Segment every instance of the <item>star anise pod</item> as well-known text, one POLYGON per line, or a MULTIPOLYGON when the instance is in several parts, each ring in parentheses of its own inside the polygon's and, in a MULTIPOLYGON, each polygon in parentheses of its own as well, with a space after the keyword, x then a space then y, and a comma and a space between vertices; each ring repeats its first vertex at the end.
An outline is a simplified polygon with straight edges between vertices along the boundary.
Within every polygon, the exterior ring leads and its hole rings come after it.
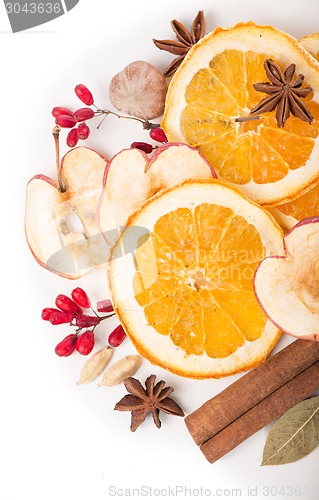
POLYGON ((163 73, 165 77, 171 76, 177 69, 192 46, 194 45, 205 35, 206 25, 205 19, 203 11, 199 11, 192 24, 190 32, 181 22, 175 20, 171 21, 172 28, 175 33, 177 40, 159 40, 153 39, 154 44, 160 49, 167 51, 177 56, 163 73))
POLYGON ((279 65, 270 59, 266 59, 264 63, 266 74, 270 82, 253 84, 254 90, 266 93, 270 96, 262 99, 260 103, 251 110, 251 113, 256 114, 273 111, 277 106, 276 115, 277 123, 278 127, 283 127, 290 113, 304 121, 310 123, 313 121, 313 116, 301 99, 307 96, 313 89, 310 87, 302 87, 304 75, 300 74, 292 80, 295 72, 295 64, 292 64, 283 72, 279 65))
POLYGON ((131 411, 131 431, 134 432, 143 422, 150 411, 151 411, 155 425, 159 428, 161 427, 161 422, 159 418, 159 412, 162 411, 168 414, 178 416, 184 416, 184 412, 174 400, 168 397, 174 390, 172 387, 165 387, 166 383, 162 380, 155 385, 156 375, 150 375, 145 382, 145 390, 140 381, 130 376, 124 380, 124 384, 129 394, 125 395, 115 406, 114 410, 125 411, 131 411))

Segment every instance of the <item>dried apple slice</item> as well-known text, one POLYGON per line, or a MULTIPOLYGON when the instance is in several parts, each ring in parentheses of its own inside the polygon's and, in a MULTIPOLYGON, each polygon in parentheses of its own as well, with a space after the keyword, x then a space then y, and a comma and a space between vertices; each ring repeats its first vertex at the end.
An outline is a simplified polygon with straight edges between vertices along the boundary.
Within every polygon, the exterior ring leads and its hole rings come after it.
POLYGON ((204 157, 193 147, 180 143, 171 143, 160 147, 151 159, 143 152, 137 149, 129 149, 121 151, 110 160, 109 167, 105 173, 101 198, 98 211, 100 228, 109 247, 117 241, 118 234, 125 225, 129 217, 140 208, 144 201, 161 190, 191 179, 204 179, 217 178, 216 173, 204 157))
POLYGON ((178 184, 187 180, 217 178, 215 171, 208 162, 198 150, 185 144, 175 143, 170 143, 159 148, 152 158, 147 174, 150 178, 152 187, 155 192, 178 184))
POLYGON ((25 226, 26 235, 29 246, 35 258, 40 265, 59 275, 71 279, 79 278, 95 267, 106 263, 107 255, 107 249, 105 241, 100 232, 96 217, 96 212, 101 190, 104 172, 108 161, 94 151, 84 147, 79 147, 68 152, 61 161, 61 173, 66 189, 61 189, 57 183, 45 175, 37 175, 30 180, 27 187, 25 226))
POLYGON ((260 305, 272 322, 289 335, 299 338, 319 341, 319 261, 318 257, 319 239, 319 217, 311 217, 301 221, 288 232, 284 238, 285 255, 267 257, 262 261, 257 269, 254 282, 255 292, 260 305))

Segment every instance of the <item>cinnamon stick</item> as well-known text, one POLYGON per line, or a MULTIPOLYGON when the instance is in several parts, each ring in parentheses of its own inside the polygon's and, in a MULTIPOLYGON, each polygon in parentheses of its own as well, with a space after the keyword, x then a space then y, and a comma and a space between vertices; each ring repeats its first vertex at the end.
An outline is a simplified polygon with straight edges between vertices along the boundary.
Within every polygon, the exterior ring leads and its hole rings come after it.
POLYGON ((185 422, 196 444, 201 445, 241 416, 250 410, 278 389, 319 360, 319 342, 304 340, 296 340, 239 379, 219 394, 208 401, 195 411, 186 417, 185 422))
POLYGON ((255 406, 211 438, 203 444, 200 448, 206 458, 211 464, 236 447, 255 433, 283 414, 298 403, 302 401, 314 392, 319 389, 319 361, 318 361, 281 387, 275 391, 255 406))

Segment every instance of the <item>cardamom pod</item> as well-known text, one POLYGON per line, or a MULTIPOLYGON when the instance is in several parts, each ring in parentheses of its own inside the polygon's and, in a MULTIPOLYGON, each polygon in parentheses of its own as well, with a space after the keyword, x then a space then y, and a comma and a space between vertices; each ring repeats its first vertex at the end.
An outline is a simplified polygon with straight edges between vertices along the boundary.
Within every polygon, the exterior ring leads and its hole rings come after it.
POLYGON ((140 366, 142 361, 141 357, 137 355, 132 355, 130 356, 126 356, 120 360, 110 367, 104 375, 101 381, 98 385, 101 386, 111 386, 119 384, 123 382, 125 378, 129 377, 135 374, 135 373, 140 366))
POLYGON ((80 373, 79 382, 78 380, 77 385, 84 384, 91 382, 101 373, 109 362, 113 354, 113 350, 110 346, 106 346, 97 352, 92 355, 85 363, 80 373))

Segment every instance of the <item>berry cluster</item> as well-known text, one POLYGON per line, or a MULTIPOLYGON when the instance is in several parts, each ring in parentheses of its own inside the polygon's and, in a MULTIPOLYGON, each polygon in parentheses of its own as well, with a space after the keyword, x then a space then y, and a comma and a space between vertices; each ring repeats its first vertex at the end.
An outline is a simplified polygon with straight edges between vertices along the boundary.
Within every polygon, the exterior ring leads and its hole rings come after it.
MULTIPOLYGON (((79 140, 86 140, 89 136, 90 132, 90 128, 84 121, 91 119, 96 115, 93 109, 89 107, 85 107, 78 109, 74 112, 67 108, 61 107, 53 107, 52 114, 55 118, 56 124, 63 128, 71 128, 67 136, 67 145, 71 148, 76 146, 79 140)), ((78 84, 74 89, 77 96, 86 106, 90 106, 94 104, 94 100, 92 94, 87 87, 82 84, 78 84)))
MULTIPOLYGON (((74 90, 77 96, 86 106, 78 109, 74 112, 67 108, 58 106, 52 109, 52 115, 55 119, 55 123, 62 128, 71 129, 67 136, 67 145, 71 148, 75 147, 79 140, 86 140, 90 134, 90 129, 86 122, 87 120, 104 115, 103 119, 109 115, 113 115, 119 118, 129 119, 141 122, 144 129, 149 130, 150 137, 157 142, 163 143, 168 141, 164 132, 157 124, 153 124, 146 120, 130 116, 124 116, 109 110, 100 109, 95 105, 93 96, 89 89, 84 84, 78 84, 74 90), (88 106, 94 106, 94 110, 88 106)), ((155 148, 148 143, 140 142, 134 142, 130 147, 140 149, 147 153, 151 153, 155 148)))
MULTIPOLYGON (((80 288, 75 288, 71 294, 72 299, 67 296, 62 294, 58 295, 55 301, 56 308, 47 307, 43 309, 41 316, 43 320, 48 321, 53 325, 57 325, 69 323, 72 326, 77 327, 74 333, 68 335, 55 347, 55 353, 59 356, 66 357, 72 354, 75 350, 84 355, 88 355, 93 349, 95 342, 94 330, 99 323, 115 314, 110 300, 105 300, 97 302, 97 311, 106 314, 102 316, 98 315, 91 306, 91 302, 88 296, 84 290, 80 288), (85 314, 83 309, 91 309, 94 315, 85 314)), ((126 335, 122 326, 120 325, 111 332, 108 338, 109 345, 113 347, 118 347, 123 341, 126 335)))

